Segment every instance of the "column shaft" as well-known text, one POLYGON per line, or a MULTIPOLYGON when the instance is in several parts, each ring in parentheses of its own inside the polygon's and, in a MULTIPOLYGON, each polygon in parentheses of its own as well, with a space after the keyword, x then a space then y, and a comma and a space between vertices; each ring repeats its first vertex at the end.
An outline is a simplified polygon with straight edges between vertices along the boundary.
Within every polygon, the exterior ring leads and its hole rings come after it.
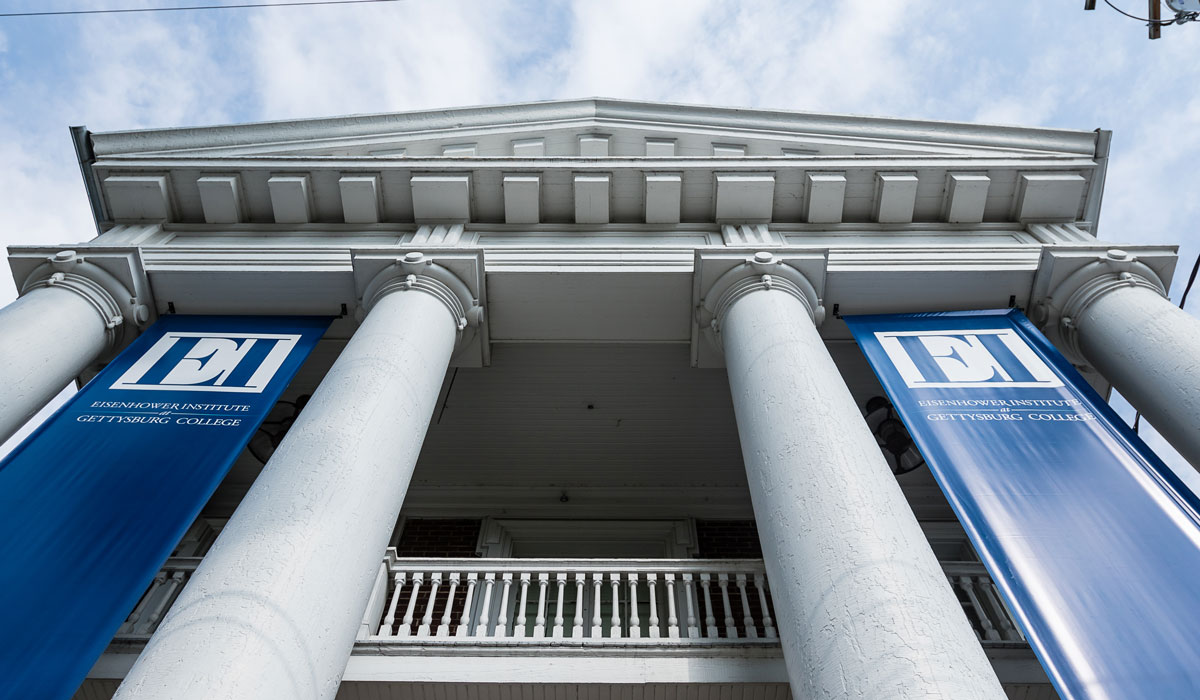
POLYGON ((1194 467, 1200 469, 1200 320, 1185 312, 1151 289, 1129 286, 1115 289, 1096 298, 1075 319, 1080 351, 1147 419, 1194 467))
POLYGON ((733 303, 721 323, 721 334, 748 480, 771 587, 793 696, 810 700, 853 698, 997 700, 1005 696, 918 524, 802 302, 781 290, 751 292, 733 303))
POLYGON ((33 290, 0 310, 0 442, 6 440, 43 407, 105 349, 107 342, 105 323, 93 304, 74 292, 61 288, 45 287, 33 290))
POLYGON ((395 524, 456 340, 456 326, 445 305, 429 293, 410 291, 389 293, 376 303, 248 493, 118 691, 117 699, 232 700, 332 700, 337 691, 387 542, 395 524))

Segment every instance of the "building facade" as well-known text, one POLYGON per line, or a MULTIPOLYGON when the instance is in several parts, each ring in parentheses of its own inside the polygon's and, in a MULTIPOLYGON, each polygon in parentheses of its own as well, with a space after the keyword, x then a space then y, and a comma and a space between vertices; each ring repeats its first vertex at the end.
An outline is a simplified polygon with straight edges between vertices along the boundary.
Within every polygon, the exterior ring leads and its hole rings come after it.
POLYGON ((913 453, 886 457, 866 404, 883 393, 841 319, 843 315, 1021 307, 1103 395, 1115 384, 1191 462, 1200 464, 1200 378, 1171 358, 1200 356, 1200 325, 1164 298, 1176 261, 1174 246, 1117 247, 1096 241, 1109 133, 588 100, 240 125, 74 135, 99 232, 87 242, 8 249, 21 298, 0 312, 0 438, 8 436, 72 379, 86 381, 154 319, 167 314, 307 315, 336 317, 327 333, 76 694, 76 698, 784 698, 1052 698, 1057 697, 932 478, 913 453))

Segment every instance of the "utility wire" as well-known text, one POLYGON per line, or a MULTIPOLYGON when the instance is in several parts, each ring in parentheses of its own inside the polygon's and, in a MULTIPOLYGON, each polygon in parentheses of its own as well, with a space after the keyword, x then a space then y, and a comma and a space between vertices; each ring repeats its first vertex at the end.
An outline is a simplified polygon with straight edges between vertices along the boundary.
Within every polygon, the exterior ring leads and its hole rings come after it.
POLYGON ((30 12, 0 13, 0 17, 22 17, 103 14, 179 11, 251 8, 305 6, 356 4, 391 2, 396 2, 400 0, 308 0, 296 2, 256 3, 170 7, 160 7, 105 9, 30 12))
POLYGON ((1152 24, 1165 25, 1175 24, 1176 19, 1166 20, 1155 20, 1138 17, 1127 12, 1116 6, 1109 0, 1103 0, 1110 8, 1127 17, 1140 21, 1152 24))

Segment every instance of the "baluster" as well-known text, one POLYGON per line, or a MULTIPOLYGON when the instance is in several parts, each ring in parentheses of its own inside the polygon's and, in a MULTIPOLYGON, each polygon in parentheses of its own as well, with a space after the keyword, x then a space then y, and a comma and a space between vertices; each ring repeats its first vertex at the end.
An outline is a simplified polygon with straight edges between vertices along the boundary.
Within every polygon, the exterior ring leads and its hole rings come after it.
POLYGON ((765 576, 762 574, 756 573, 754 577, 755 583, 759 598, 763 616, 764 629, 764 633, 767 638, 777 638, 777 633, 768 606, 765 590, 766 585, 765 576))
POLYGON ((736 584, 740 594, 741 604, 744 616, 743 619, 747 638, 755 639, 759 636, 748 601, 747 588, 747 574, 736 574, 736 584))
POLYGON ((637 587, 639 577, 637 573, 629 573, 628 578, 630 589, 630 607, 629 630, 629 637, 632 639, 640 638, 641 634, 640 623, 637 600, 637 587))
POLYGON ((601 604, 602 573, 596 572, 592 574, 594 587, 594 599, 591 637, 595 639, 602 638, 603 634, 602 627, 601 604))
POLYGON ((411 636, 411 625, 413 621, 418 595, 424 580, 424 574, 419 572, 414 572, 412 576, 412 581, 413 586, 404 617, 398 630, 396 636, 401 637, 406 637, 411 636))
POLYGON ((724 622, 727 638, 732 639, 738 638, 738 634, 728 591, 729 577, 728 573, 718 573, 718 583, 720 590, 722 599, 724 614, 724 622))
POLYGON ((522 638, 526 636, 527 618, 527 595, 531 577, 531 573, 520 573, 520 602, 515 617, 519 618, 519 622, 514 622, 514 637, 522 638))
POLYGON ((715 638, 719 637, 719 632, 716 624, 716 620, 712 603, 710 590, 711 576, 709 573, 701 573, 700 577, 705 603, 707 613, 705 618, 706 628, 706 636, 710 638, 715 638))
POLYGON ((150 586, 133 611, 119 629, 118 634, 137 634, 141 633, 138 623, 152 599, 166 580, 167 574, 166 570, 160 570, 155 576, 150 586))
POLYGON ((430 591, 426 606, 425 612, 422 618, 416 634, 417 637, 425 637, 430 636, 432 621, 435 610, 436 598, 437 592, 441 582, 441 572, 432 572, 430 578, 430 591))
POLYGON ((967 576, 957 576, 958 586, 966 596, 969 603, 980 623, 982 639, 992 641, 999 640, 1000 636, 993 623, 988 613, 981 604, 975 591, 973 577, 967 576))
POLYGON ((567 577, 567 573, 556 573, 557 589, 556 613, 552 633, 552 638, 559 639, 563 637, 564 607, 564 594, 567 577))
POLYGON ((460 579, 460 574, 452 571, 449 575, 449 588, 443 614, 440 620, 436 634, 437 637, 445 637, 449 636, 449 629, 452 618, 452 606, 455 595, 460 579))
POLYGON ((987 601, 989 609, 995 612, 995 617, 998 623, 1002 639, 1008 641, 1024 641, 1024 638, 1016 627, 1007 608, 1000 599, 989 576, 980 576, 978 579, 979 587, 987 601))
POLYGON ((659 620, 656 596, 656 573, 646 573, 649 601, 649 607, 648 634, 650 638, 660 638, 659 620))
POLYGON ((476 626, 475 637, 480 638, 489 636, 488 628, 490 619, 491 598, 495 580, 495 572, 488 572, 484 574, 484 591, 480 615, 476 626))
POLYGON ((467 590, 465 595, 463 608, 458 627, 455 633, 455 637, 467 637, 470 633, 470 618, 474 592, 477 581, 477 572, 467 572, 467 590))
POLYGON ((583 638, 583 614, 585 598, 584 593, 584 585, 586 577, 585 573, 576 572, 575 576, 576 588, 575 611, 572 632, 571 634, 572 638, 583 638))
POLYGON ((697 602, 696 597, 695 585, 693 579, 693 574, 689 573, 685 573, 681 575, 684 583, 687 611, 687 616, 688 638, 700 638, 700 633, 698 625, 698 615, 696 607, 697 602))
POLYGON ((513 579, 513 573, 505 573, 501 576, 503 582, 500 601, 500 606, 496 622, 495 632, 493 636, 497 638, 503 638, 507 636, 508 602, 511 584, 513 579))
POLYGON ((676 598, 675 577, 675 573, 665 573, 664 577, 666 588, 666 595, 668 606, 668 617, 667 621, 668 629, 668 638, 677 639, 680 635, 676 605, 676 598))
POLYGON ((546 600, 548 580, 548 574, 543 573, 538 575, 539 590, 538 611, 535 619, 534 638, 545 638, 546 608, 546 600))
POLYGON ((392 594, 379 636, 386 637, 393 636, 394 632, 395 618, 402 590, 405 584, 405 576, 403 572, 397 572, 394 576, 394 588, 392 594))
POLYGON ((623 638, 622 625, 620 616, 619 603, 620 573, 610 573, 609 575, 612 588, 612 610, 610 632, 610 638, 623 638))
POLYGON ((153 633, 173 601, 174 597, 182 586, 185 572, 177 570, 173 572, 162 587, 164 591, 153 607, 150 614, 145 623, 145 633, 153 633))

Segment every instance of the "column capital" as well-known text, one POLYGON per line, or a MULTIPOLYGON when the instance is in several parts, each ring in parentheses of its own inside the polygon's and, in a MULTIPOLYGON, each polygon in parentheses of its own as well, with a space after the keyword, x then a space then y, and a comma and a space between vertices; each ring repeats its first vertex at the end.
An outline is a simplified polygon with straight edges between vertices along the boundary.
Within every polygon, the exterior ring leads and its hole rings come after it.
POLYGON ((1131 288, 1145 288, 1165 297, 1175 256, 1157 247, 1150 249, 1112 247, 1083 250, 1056 251, 1049 249, 1043 254, 1031 306, 1030 317, 1063 352, 1073 364, 1090 365, 1079 348, 1078 320, 1096 300, 1115 291, 1131 288))
POLYGON ((803 304, 815 326, 820 327, 826 317, 821 295, 824 286, 827 251, 808 251, 801 253, 759 250, 725 251, 714 252, 701 250, 696 253, 694 283, 695 315, 693 321, 693 364, 699 366, 722 366, 723 347, 719 337, 726 312, 741 298, 758 291, 779 291, 792 295, 803 304))
POLYGON ((105 326, 105 346, 108 351, 119 349, 150 321, 151 313, 146 300, 129 291, 128 287, 110 272, 94 262, 89 255, 80 255, 75 250, 63 249, 44 257, 25 277, 20 290, 21 296, 43 288, 58 288, 74 293, 89 303, 99 315, 105 326))
POLYGON ((369 253, 354 256, 353 265, 359 293, 355 316, 360 322, 382 298, 390 294, 415 291, 431 295, 445 306, 455 326, 457 335, 456 364, 475 366, 487 363, 487 330, 485 321, 482 254, 477 252, 442 251, 432 254, 414 250, 401 253, 369 253), (475 353, 462 352, 469 346, 477 348, 475 353))

